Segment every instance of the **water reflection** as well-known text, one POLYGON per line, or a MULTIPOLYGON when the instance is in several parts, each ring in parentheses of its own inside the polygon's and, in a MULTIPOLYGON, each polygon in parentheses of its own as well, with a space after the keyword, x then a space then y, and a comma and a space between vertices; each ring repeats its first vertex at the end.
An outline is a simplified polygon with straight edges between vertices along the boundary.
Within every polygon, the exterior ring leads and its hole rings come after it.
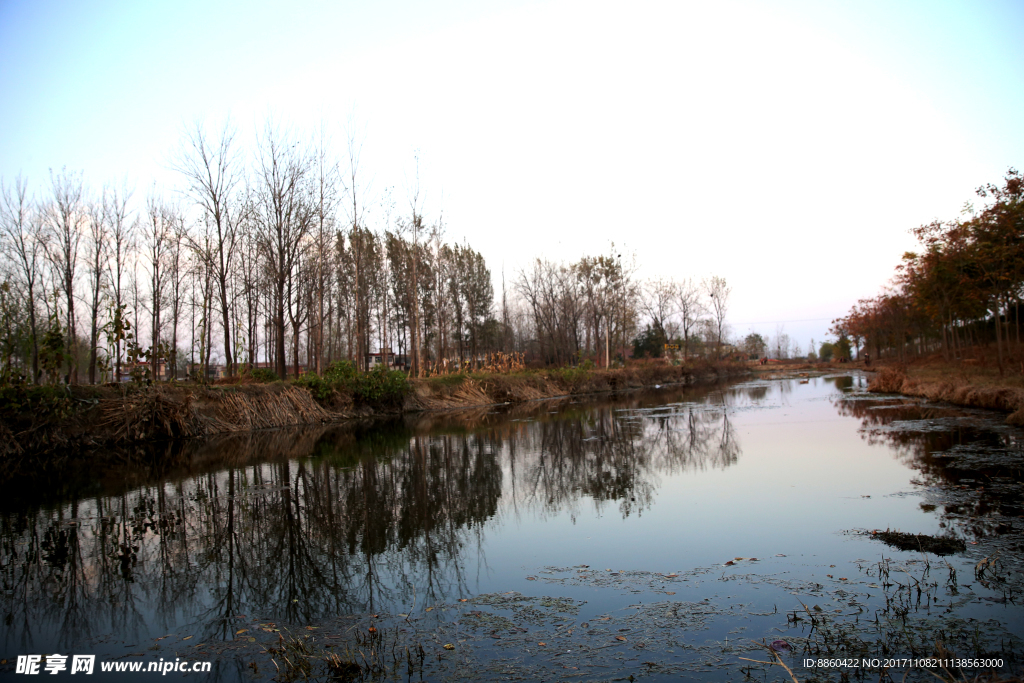
POLYGON ((479 554, 489 519, 527 511, 540 516, 576 510, 583 499, 617 507, 623 518, 649 509, 664 474, 731 466, 742 454, 728 407, 763 400, 767 386, 716 391, 637 394, 599 404, 548 403, 506 411, 418 418, 386 425, 275 431, 161 445, 142 453, 121 454, 58 479, 52 471, 5 485, 0 520, 0 576, 3 592, 3 644, 6 652, 65 651, 108 635, 129 642, 177 631, 194 633, 197 641, 233 640, 240 618, 264 618, 302 624, 330 616, 430 603, 466 593, 467 553, 479 554))
POLYGON ((1010 518, 1024 516, 1021 483, 1024 479, 1024 447, 1019 430, 1002 423, 999 414, 901 398, 879 399, 857 395, 850 397, 840 397, 833 401, 839 414, 860 419, 862 436, 869 444, 886 446, 900 462, 919 473, 917 483, 927 487, 923 508, 927 511, 938 508, 946 522, 953 523, 965 536, 976 538, 1004 533, 1005 522, 986 518, 1010 518), (953 501, 949 491, 954 489, 970 490, 973 494, 961 501, 953 501))

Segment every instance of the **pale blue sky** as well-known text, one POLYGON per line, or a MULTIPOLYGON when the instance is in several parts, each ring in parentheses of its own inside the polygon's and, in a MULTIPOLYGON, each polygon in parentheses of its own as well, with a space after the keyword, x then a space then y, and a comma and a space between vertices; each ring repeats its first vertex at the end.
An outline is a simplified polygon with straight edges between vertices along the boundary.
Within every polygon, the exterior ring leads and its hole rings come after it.
POLYGON ((0 0, 0 173, 7 182, 22 171, 39 194, 46 188, 48 167, 80 169, 94 189, 127 174, 141 198, 154 181, 170 195, 177 180, 165 167, 186 120, 232 116, 246 145, 269 114, 303 129, 324 121, 341 148, 352 111, 364 133, 363 164, 371 202, 393 186, 401 209, 406 206, 415 150, 419 150, 428 211, 435 218, 443 207, 450 240, 467 240, 509 278, 534 255, 568 259, 607 250, 611 239, 635 254, 645 276, 723 275, 732 284, 734 332, 775 333, 777 320, 802 344, 824 337, 826 321, 844 313, 857 298, 876 294, 911 241, 906 231, 933 218, 953 218, 978 184, 998 181, 1009 166, 1024 166, 1024 39, 1024 2, 596 2, 284 3, 16 2, 0 0))

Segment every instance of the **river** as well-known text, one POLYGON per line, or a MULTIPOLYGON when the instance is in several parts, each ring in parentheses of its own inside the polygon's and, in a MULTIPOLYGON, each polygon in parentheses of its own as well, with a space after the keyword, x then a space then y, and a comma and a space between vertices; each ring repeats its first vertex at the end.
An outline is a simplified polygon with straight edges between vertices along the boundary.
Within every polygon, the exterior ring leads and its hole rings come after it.
POLYGON ((325 663, 332 652, 355 657, 362 677, 422 680, 628 680, 790 679, 776 657, 800 680, 876 679, 888 659, 898 659, 891 675, 930 680, 923 658, 943 654, 982 660, 1004 673, 1019 670, 1024 621, 1021 608, 1022 434, 996 415, 865 393, 866 377, 853 374, 751 381, 714 387, 665 389, 411 417, 390 422, 274 431, 157 445, 66 467, 60 475, 6 483, 0 488, 1 678, 15 679, 18 654, 96 654, 94 680, 123 680, 125 673, 101 671, 102 663, 209 663, 210 671, 189 679, 234 680, 343 676, 325 663), (887 530, 945 538, 953 551, 943 555, 889 546, 887 530), (288 669, 304 648, 309 670, 288 669))

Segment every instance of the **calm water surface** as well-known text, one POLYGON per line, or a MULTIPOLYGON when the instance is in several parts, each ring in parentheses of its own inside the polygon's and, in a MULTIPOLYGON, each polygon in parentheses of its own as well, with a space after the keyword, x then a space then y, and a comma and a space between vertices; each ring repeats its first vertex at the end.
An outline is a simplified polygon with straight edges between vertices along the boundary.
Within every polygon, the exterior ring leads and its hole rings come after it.
MULTIPOLYGON (((1019 495, 983 496, 977 474, 948 460, 964 449, 1010 454, 1009 469, 995 455, 986 481, 1020 480, 1020 435, 985 415, 863 395, 864 377, 855 375, 755 382, 705 389, 667 389, 587 401, 561 401, 353 427, 289 430, 165 445, 113 465, 63 473, 59 478, 4 484, 0 504, 1 658, 34 653, 94 653, 99 660, 189 657, 213 661, 215 678, 245 678, 247 669, 230 646, 247 642, 260 624, 314 625, 373 614, 436 620, 438 629, 459 623, 458 603, 492 595, 555 596, 573 601, 572 623, 628 618, 648 609, 708 609, 708 618, 647 638, 665 666, 646 665, 652 655, 624 647, 597 676, 679 677, 681 671, 714 680, 739 676, 742 656, 766 658, 750 650, 750 640, 808 637, 806 623, 791 622, 786 615, 810 600, 835 615, 867 618, 884 597, 869 569, 884 557, 935 563, 969 577, 977 558, 969 554, 942 559, 892 549, 854 530, 889 529, 962 538, 969 544, 996 535, 1021 514, 1019 495), (954 483, 972 490, 968 512, 935 497, 954 483)), ((936 588, 933 605, 948 602, 957 618, 998 624, 1011 635, 1022 635, 1019 605, 1003 586, 977 583, 969 589, 936 588)), ((526 667, 541 661, 523 642, 515 652, 478 649, 479 661, 526 667)), ((14 677, 10 664, 0 667, 0 676, 14 677)), ((637 641, 636 628, 618 629, 637 641)))

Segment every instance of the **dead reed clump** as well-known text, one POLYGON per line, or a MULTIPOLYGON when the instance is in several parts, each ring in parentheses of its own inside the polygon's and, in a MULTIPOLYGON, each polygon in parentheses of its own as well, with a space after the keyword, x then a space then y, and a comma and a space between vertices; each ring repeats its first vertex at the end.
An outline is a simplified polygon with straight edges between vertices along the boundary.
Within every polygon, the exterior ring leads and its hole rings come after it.
POLYGON ((496 402, 482 386, 479 382, 465 375, 444 375, 413 381, 413 391, 407 396, 404 406, 406 410, 442 410, 452 408, 491 404, 496 402))
POLYGON ((885 367, 876 374, 869 384, 868 391, 876 393, 901 393, 907 380, 906 374, 902 369, 894 367, 885 367))
POLYGON ((925 398, 931 401, 944 401, 962 406, 1002 411, 1012 413, 1006 420, 1008 424, 1024 425, 1024 389, 1000 384, 991 384, 984 378, 979 377, 951 379, 936 378, 934 372, 924 372, 925 378, 908 377, 906 369, 896 366, 889 366, 881 369, 869 383, 868 390, 877 393, 896 393, 925 398))
POLYGON ((100 415, 99 426, 101 430, 108 431, 109 440, 115 442, 130 442, 158 438, 194 436, 198 433, 193 411, 191 394, 175 397, 158 388, 130 393, 122 398, 103 398, 99 403, 100 415))
POLYGON ((14 434, 7 425, 0 423, 0 463, 8 458, 20 455, 23 451, 14 434))
POLYGON ((220 431, 235 431, 261 429, 300 424, 318 424, 333 421, 343 416, 331 412, 322 407, 309 392, 292 386, 285 386, 279 389, 264 391, 226 392, 219 396, 219 407, 217 421, 222 428, 220 431))
POLYGON ((325 410, 308 392, 296 387, 280 385, 249 385, 233 390, 192 390, 155 387, 132 392, 122 397, 102 399, 99 403, 99 440, 114 443, 126 443, 157 439, 200 436, 304 424, 319 424, 337 421, 346 415, 325 410))
POLYGON ((495 403, 518 403, 545 398, 551 396, 552 389, 542 377, 530 374, 517 373, 515 374, 503 374, 490 376, 481 382, 482 387, 495 403))
POLYGON ((1012 412, 1024 404, 1024 397, 1020 391, 1009 388, 985 387, 978 389, 971 397, 973 401, 971 405, 984 408, 1012 412))

